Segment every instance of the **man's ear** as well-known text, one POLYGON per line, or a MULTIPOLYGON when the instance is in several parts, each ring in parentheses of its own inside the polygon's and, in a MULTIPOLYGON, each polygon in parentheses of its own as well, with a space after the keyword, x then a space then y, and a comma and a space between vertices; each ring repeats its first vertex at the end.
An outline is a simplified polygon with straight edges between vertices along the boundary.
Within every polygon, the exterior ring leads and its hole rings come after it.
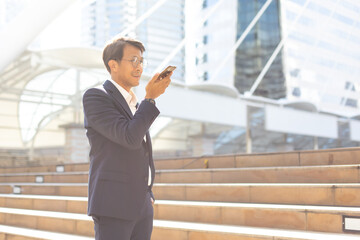
POLYGON ((110 60, 109 59, 108 64, 110 68, 111 72, 113 72, 117 71, 118 65, 117 61, 116 61, 112 59, 113 60, 110 60))

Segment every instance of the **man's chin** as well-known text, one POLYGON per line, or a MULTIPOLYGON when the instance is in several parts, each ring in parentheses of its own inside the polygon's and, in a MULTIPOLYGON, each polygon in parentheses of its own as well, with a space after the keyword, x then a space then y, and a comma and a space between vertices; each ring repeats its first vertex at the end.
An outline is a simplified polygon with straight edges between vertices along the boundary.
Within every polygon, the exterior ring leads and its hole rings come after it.
POLYGON ((140 77, 136 78, 136 81, 134 81, 134 86, 138 86, 140 83, 140 77))
POLYGON ((135 80, 139 82, 141 77, 142 76, 134 76, 134 78, 137 79, 135 80))

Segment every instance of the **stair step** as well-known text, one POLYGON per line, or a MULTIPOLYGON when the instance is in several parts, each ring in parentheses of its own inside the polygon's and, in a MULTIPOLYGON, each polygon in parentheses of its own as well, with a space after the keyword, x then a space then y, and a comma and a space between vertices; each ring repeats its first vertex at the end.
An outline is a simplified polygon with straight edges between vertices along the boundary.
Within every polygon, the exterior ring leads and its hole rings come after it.
POLYGON ((88 183, 0 183, 0 193, 4 193, 8 194, 10 193, 14 193, 15 189, 19 189, 20 187, 21 194, 40 195, 68 196, 81 197, 87 196, 88 183))
MULTIPOLYGON (((310 205, 345 206, 360 206, 360 184, 259 184, 248 184, 235 183, 231 184, 155 184, 153 188, 154 193, 157 199, 166 200, 201 201, 230 202, 255 203, 291 204, 310 205)), ((61 184, 51 183, 36 184, 24 183, 1 183, 0 186, 1 193, 12 193, 11 186, 22 192, 20 194, 41 195, 74 196, 83 197, 87 196, 87 184, 77 183, 65 183, 61 184)))
POLYGON ((154 232, 153 230, 152 240, 160 240, 165 239, 180 240, 184 239, 188 240, 203 239, 230 240, 262 240, 266 239, 273 240, 283 240, 287 239, 298 240, 325 240, 352 240, 359 239, 359 235, 351 234, 324 233, 277 229, 259 228, 249 227, 227 226, 211 224, 206 224, 183 222, 154 220, 154 232))
POLYGON ((229 169, 231 168, 191 170, 163 170, 157 171, 156 178, 156 183, 359 183, 360 170, 359 165, 337 165, 333 166, 322 166, 290 167, 266 167, 229 169))
MULTIPOLYGON (((220 168, 232 168, 255 167, 269 167, 292 166, 304 166, 327 165, 349 165, 360 164, 360 148, 341 148, 337 149, 330 149, 311 151, 313 150, 272 153, 250 154, 215 156, 206 156, 194 158, 164 159, 155 159, 155 163, 156 169, 187 169, 220 168)), ((57 165, 49 165, 47 166, 13 167, 9 168, 0 168, 0 173, 14 173, 37 172, 56 172, 57 165)), ((89 165, 88 161, 83 163, 74 163, 58 164, 59 167, 63 166, 65 172, 78 171, 89 171, 89 165)))
POLYGON ((84 214, 67 213, 44 211, 23 209, 5 208, 0 208, 0 224, 5 225, 28 228, 47 231, 70 234, 85 236, 93 236, 94 234, 93 223, 92 218, 84 214))
MULTIPOLYGON (((180 170, 156 170, 156 182, 159 183, 360 183, 360 165, 336 165, 334 166, 316 166, 294 167, 271 167, 243 168, 231 169, 227 168, 215 169, 202 169, 180 170)), ((88 183, 88 172, 66 172, 64 173, 44 172, 42 173, 14 173, 0 174, 0 182, 19 183, 29 182, 30 183, 40 182, 49 183, 88 183)))
POLYGON ((94 238, 67 234, 57 233, 46 231, 37 230, 25 228, 9 226, 4 225, 0 225, 0 239, 29 240, 40 240, 38 239, 47 240, 94 240, 94 238))
POLYGON ((51 172, 44 172, 16 173, 12 173, 0 174, 0 182, 5 183, 9 182, 10 183, 26 183, 24 182, 33 183, 88 183, 88 171, 84 172, 65 172, 61 173, 51 172))
POLYGON ((232 184, 155 184, 153 188, 154 193, 157 199, 168 200, 199 201, 231 202, 248 203, 261 203, 284 204, 309 205, 345 206, 360 206, 360 184, 245 184, 236 183, 232 184))
POLYGON ((255 227, 276 228, 297 230, 342 233, 343 231, 343 215, 360 217, 360 208, 342 207, 333 207, 294 205, 259 204, 206 202, 195 202, 171 201, 157 200, 154 209, 155 219, 166 220, 205 223, 255 227))
POLYGON ((87 197, 77 197, 57 196, 35 195, 26 195, 4 194, 0 194, 0 207, 9 208, 31 209, 34 210, 49 211, 86 214, 87 210, 87 197))
POLYGON ((184 222, 154 220, 154 226, 155 226, 152 237, 152 240, 160 240, 165 239, 180 240, 210 239, 223 240, 262 240, 266 239, 273 240, 283 240, 287 239, 298 240, 325 240, 352 240, 359 239, 359 235, 351 234, 324 233, 277 229, 259 228, 249 227, 227 226, 211 224, 204 224, 184 222))
POLYGON ((65 163, 67 164, 60 163, 56 165, 39 166, 19 167, 0 168, 0 173, 21 173, 42 172, 58 172, 56 171, 69 172, 88 171, 89 169, 89 165, 88 161, 83 163, 65 163))
POLYGON ((333 149, 302 151, 283 152, 275 153, 249 154, 217 156, 207 156, 194 158, 178 159, 159 159, 155 161, 156 167, 158 169, 179 169, 183 168, 187 169, 206 168, 231 168, 254 167, 264 167, 287 166, 302 166, 325 165, 337 165, 360 164, 360 148, 340 148, 338 149, 333 149))
MULTIPOLYGON (((359 235, 329 233, 311 232, 291 230, 286 230, 262 228, 246 227, 199 223, 175 221, 154 220, 154 230, 152 239, 170 239, 174 240, 181 239, 207 239, 230 240, 244 239, 248 238, 255 239, 324 239, 348 240, 359 239, 359 235)), ((0 208, 1 213, 5 222, 0 223, 5 230, 8 225, 22 229, 27 228, 31 228, 44 231, 50 231, 59 233, 74 234, 84 236, 93 236, 93 223, 91 218, 85 215, 79 214, 58 213, 19 209, 8 209, 0 208)), ((73 238, 63 238, 66 239, 75 239, 73 238)))
MULTIPOLYGON (((214 202, 177 201, 157 200, 154 207, 155 219, 166 220, 194 222, 231 225, 236 225, 258 227, 277 228, 342 233, 342 215, 360 217, 360 208, 350 207, 336 207, 293 205, 263 204, 236 203, 214 202)), ((0 207, 9 208, 13 208, 30 209, 44 211, 51 211, 69 213, 78 213, 85 214, 87 209, 87 198, 83 197, 54 197, 52 196, 0 195, 0 207)))

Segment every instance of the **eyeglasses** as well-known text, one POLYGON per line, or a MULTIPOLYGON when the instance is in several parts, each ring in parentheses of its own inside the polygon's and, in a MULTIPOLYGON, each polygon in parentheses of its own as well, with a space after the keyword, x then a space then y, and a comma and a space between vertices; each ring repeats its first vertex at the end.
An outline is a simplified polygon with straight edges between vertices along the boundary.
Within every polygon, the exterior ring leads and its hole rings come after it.
POLYGON ((134 57, 134 58, 130 60, 131 59, 120 59, 123 60, 131 62, 133 67, 136 68, 137 68, 140 63, 143 69, 144 68, 147 66, 147 61, 143 58, 139 59, 138 57, 134 57))

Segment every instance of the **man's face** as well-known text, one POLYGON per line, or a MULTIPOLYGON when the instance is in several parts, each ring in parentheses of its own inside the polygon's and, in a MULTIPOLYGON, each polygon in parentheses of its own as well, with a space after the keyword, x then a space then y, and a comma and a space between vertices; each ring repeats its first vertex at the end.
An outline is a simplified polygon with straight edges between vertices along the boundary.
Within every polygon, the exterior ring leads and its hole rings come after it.
POLYGON ((142 59, 142 54, 141 50, 131 45, 128 44, 124 47, 122 60, 118 61, 111 60, 109 63, 111 70, 111 75, 114 81, 116 82, 126 90, 130 91, 131 88, 139 85, 140 78, 143 71, 142 64, 139 63, 137 67, 134 67, 132 61, 134 58, 138 58, 138 60, 142 59))

